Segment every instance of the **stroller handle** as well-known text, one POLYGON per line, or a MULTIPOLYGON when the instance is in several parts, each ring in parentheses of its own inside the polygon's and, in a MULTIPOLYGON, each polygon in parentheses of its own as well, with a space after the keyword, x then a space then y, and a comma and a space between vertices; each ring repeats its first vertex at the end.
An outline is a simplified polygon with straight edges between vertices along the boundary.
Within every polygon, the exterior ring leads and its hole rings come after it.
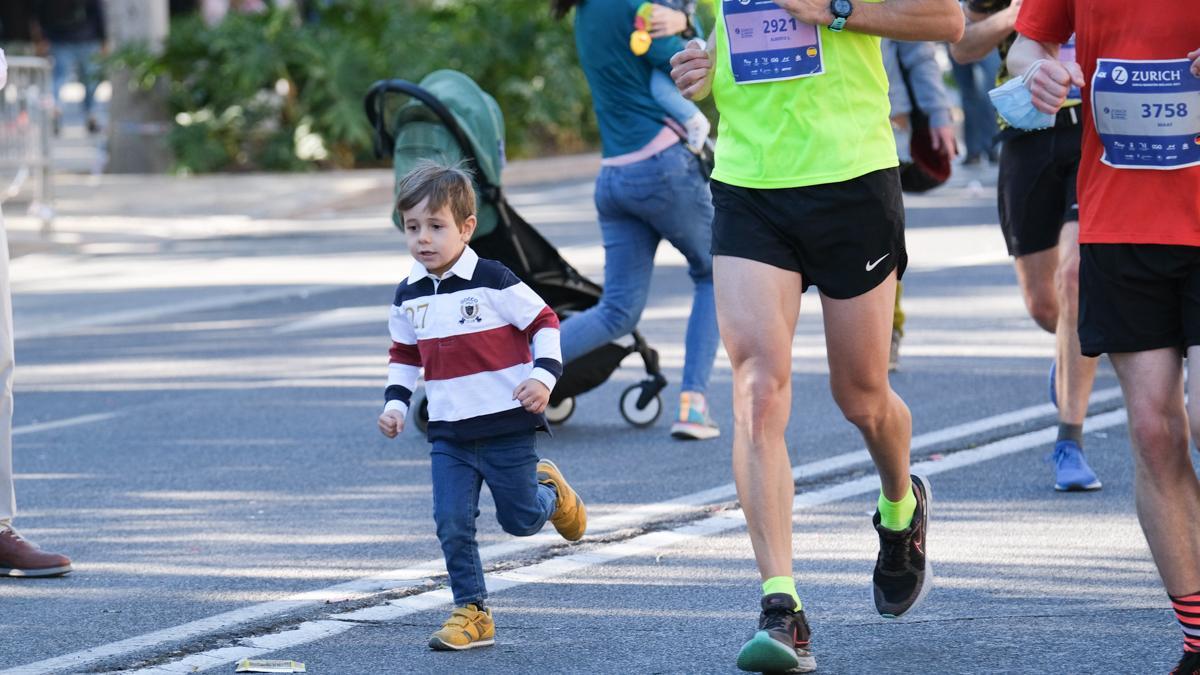
MULTIPOLYGON (((398 79, 376 81, 368 90, 364 103, 366 115, 375 133, 373 140, 374 152, 377 159, 384 159, 395 145, 395 136, 387 127, 384 109, 385 96, 390 93, 404 94, 419 101, 435 113, 441 122, 450 132, 458 143, 463 154, 475 168, 479 168, 479 161, 472 144, 448 107, 429 91, 409 81, 398 79)), ((483 171, 474 170, 474 177, 482 191, 490 195, 500 194, 498 186, 493 185, 483 171)))

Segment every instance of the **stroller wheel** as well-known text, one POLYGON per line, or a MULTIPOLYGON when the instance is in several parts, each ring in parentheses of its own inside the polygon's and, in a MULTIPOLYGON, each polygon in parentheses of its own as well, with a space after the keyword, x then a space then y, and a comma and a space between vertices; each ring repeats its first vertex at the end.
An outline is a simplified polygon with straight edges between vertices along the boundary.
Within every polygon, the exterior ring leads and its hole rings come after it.
POLYGON ((410 415, 415 427, 421 434, 426 434, 429 420, 428 402, 423 387, 420 387, 414 392, 411 399, 410 408, 410 415), (415 415, 412 415, 412 411, 415 411, 415 415))
POLYGON ((546 408, 545 413, 547 419, 551 424, 560 425, 567 421, 571 416, 575 409, 575 397, 567 397, 561 401, 556 405, 550 405, 546 408))
POLYGON ((639 428, 644 428, 653 425, 662 412, 662 400, 657 392, 650 394, 645 387, 645 383, 639 383, 628 388, 621 394, 619 408, 621 414, 628 423, 639 428))

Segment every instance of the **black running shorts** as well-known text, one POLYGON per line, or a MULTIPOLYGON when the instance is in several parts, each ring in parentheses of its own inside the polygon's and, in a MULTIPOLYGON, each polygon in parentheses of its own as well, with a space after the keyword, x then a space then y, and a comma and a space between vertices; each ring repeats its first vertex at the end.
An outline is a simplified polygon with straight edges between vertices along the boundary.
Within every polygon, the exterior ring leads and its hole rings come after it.
POLYGON ((1111 353, 1137 352, 1172 347, 1184 349, 1200 343, 1200 247, 1144 244, 1082 244, 1081 249, 1080 274, 1079 332, 1082 354, 1089 356, 1111 353))
POLYGON ((1071 120, 1080 120, 1078 108, 1061 111, 1059 123, 1050 129, 1018 134, 1004 141, 1001 147, 997 191, 1000 222, 1009 254, 1018 257, 1050 249, 1057 245, 1063 223, 1079 220, 1076 190, 1076 177, 1080 161, 1082 125, 1071 120), (1069 117, 1071 111, 1077 116, 1069 117))
POLYGON ((749 259, 801 274, 803 290, 814 284, 825 296, 845 300, 865 293, 884 281, 894 269, 901 278, 907 264, 904 234, 904 214, 898 169, 879 170, 844 182, 793 188, 767 189, 742 188, 712 180, 711 187, 715 215, 712 230, 712 254, 749 259))

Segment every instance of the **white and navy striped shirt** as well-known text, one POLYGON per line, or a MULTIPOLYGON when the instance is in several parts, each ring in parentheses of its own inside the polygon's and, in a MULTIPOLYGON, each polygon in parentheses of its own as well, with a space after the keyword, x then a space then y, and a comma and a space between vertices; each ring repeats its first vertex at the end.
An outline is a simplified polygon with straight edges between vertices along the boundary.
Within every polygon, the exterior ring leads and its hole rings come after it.
POLYGON ((534 291, 505 266, 497 261, 482 259, 468 246, 454 265, 440 279, 429 273, 421 263, 415 263, 409 277, 397 287, 388 325, 392 340, 385 411, 396 409, 406 414, 420 368, 424 370, 429 416, 428 439, 466 441, 546 427, 544 416, 527 412, 512 396, 518 384, 532 377, 552 389, 563 372, 558 317, 534 291))

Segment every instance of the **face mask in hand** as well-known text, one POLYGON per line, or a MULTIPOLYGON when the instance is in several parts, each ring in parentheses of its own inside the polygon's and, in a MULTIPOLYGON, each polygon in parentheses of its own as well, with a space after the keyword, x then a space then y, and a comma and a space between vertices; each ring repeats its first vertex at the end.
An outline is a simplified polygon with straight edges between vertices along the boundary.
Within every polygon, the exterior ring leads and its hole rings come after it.
POLYGON ((1003 85, 989 91, 989 96, 995 108, 1007 123, 1013 127, 1025 130, 1033 130, 1049 128, 1055 124, 1055 115, 1042 112, 1033 106, 1031 93, 1024 83, 1024 76, 1011 79, 1003 85))

